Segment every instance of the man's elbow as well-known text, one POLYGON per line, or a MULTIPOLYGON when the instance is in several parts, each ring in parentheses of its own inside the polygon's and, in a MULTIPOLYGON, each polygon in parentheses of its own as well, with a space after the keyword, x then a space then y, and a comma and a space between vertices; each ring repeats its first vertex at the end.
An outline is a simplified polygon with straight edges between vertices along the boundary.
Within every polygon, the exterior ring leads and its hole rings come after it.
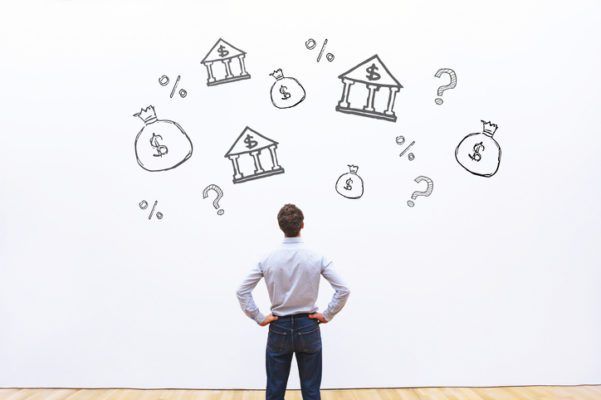
POLYGON ((351 292, 349 288, 348 287, 344 287, 338 290, 338 291, 341 297, 347 298, 349 297, 351 292))

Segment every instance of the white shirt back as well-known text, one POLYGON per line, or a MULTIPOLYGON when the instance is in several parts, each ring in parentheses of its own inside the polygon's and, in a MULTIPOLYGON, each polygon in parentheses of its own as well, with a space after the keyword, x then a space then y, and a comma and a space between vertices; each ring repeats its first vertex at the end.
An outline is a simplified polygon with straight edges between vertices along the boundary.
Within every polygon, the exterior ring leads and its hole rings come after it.
POLYGON ((331 261, 307 248, 300 237, 285 238, 281 246, 255 265, 237 290, 237 294, 241 307, 245 314, 260 324, 265 318, 256 305, 251 292, 260 280, 264 277, 272 306, 271 311, 273 315, 280 316, 302 313, 312 313, 317 311, 316 301, 318 296, 320 279, 322 275, 327 279, 335 290, 333 297, 323 314, 328 321, 341 310, 348 298, 350 291, 348 287, 336 272, 331 261))

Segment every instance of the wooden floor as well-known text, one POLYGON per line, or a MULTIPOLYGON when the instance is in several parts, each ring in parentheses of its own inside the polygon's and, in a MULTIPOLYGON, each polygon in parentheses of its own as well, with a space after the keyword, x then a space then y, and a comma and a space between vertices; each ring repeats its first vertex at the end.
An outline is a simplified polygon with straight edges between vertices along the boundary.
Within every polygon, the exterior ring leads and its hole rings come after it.
MULTIPOLYGON (((322 400, 464 400, 601 400, 601 384, 591 386, 543 386, 480 388, 422 388, 400 389, 362 389, 322 390, 322 400)), ((152 390, 128 389, 0 389, 0 400, 145 400, 265 400, 265 392, 260 390, 177 390, 173 389, 165 390, 160 389, 152 390)), ((286 400, 301 400, 302 396, 298 390, 289 390, 286 396, 286 400)))

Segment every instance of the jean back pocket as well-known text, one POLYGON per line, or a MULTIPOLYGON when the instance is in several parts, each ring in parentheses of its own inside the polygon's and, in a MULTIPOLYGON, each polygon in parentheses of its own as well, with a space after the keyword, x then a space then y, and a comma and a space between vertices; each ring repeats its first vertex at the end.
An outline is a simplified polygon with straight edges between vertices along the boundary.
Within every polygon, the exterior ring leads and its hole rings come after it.
POLYGON ((280 329, 274 328, 271 325, 268 334, 267 346, 268 350, 271 350, 277 352, 283 352, 287 351, 289 343, 291 339, 291 335, 287 332, 280 329))
POLYGON ((312 327, 305 331, 297 332, 295 338, 298 342, 297 351, 308 353, 313 353, 321 350, 322 344, 321 339, 320 328, 318 324, 316 327, 312 327))

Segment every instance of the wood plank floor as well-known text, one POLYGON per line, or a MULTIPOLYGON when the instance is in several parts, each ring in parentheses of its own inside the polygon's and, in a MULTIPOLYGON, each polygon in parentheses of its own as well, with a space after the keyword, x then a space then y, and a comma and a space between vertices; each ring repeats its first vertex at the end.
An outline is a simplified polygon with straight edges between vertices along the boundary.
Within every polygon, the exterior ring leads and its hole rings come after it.
MULTIPOLYGON (((539 386, 517 387, 473 388, 418 388, 396 389, 358 389, 322 390, 322 400, 472 400, 601 400, 601 385, 582 386, 539 386)), ((155 389, 149 390, 135 389, 0 389, 0 400, 184 400, 263 400, 266 392, 259 390, 203 390, 155 389)), ((286 395, 287 400, 302 400, 301 392, 297 390, 289 390, 286 395)))

